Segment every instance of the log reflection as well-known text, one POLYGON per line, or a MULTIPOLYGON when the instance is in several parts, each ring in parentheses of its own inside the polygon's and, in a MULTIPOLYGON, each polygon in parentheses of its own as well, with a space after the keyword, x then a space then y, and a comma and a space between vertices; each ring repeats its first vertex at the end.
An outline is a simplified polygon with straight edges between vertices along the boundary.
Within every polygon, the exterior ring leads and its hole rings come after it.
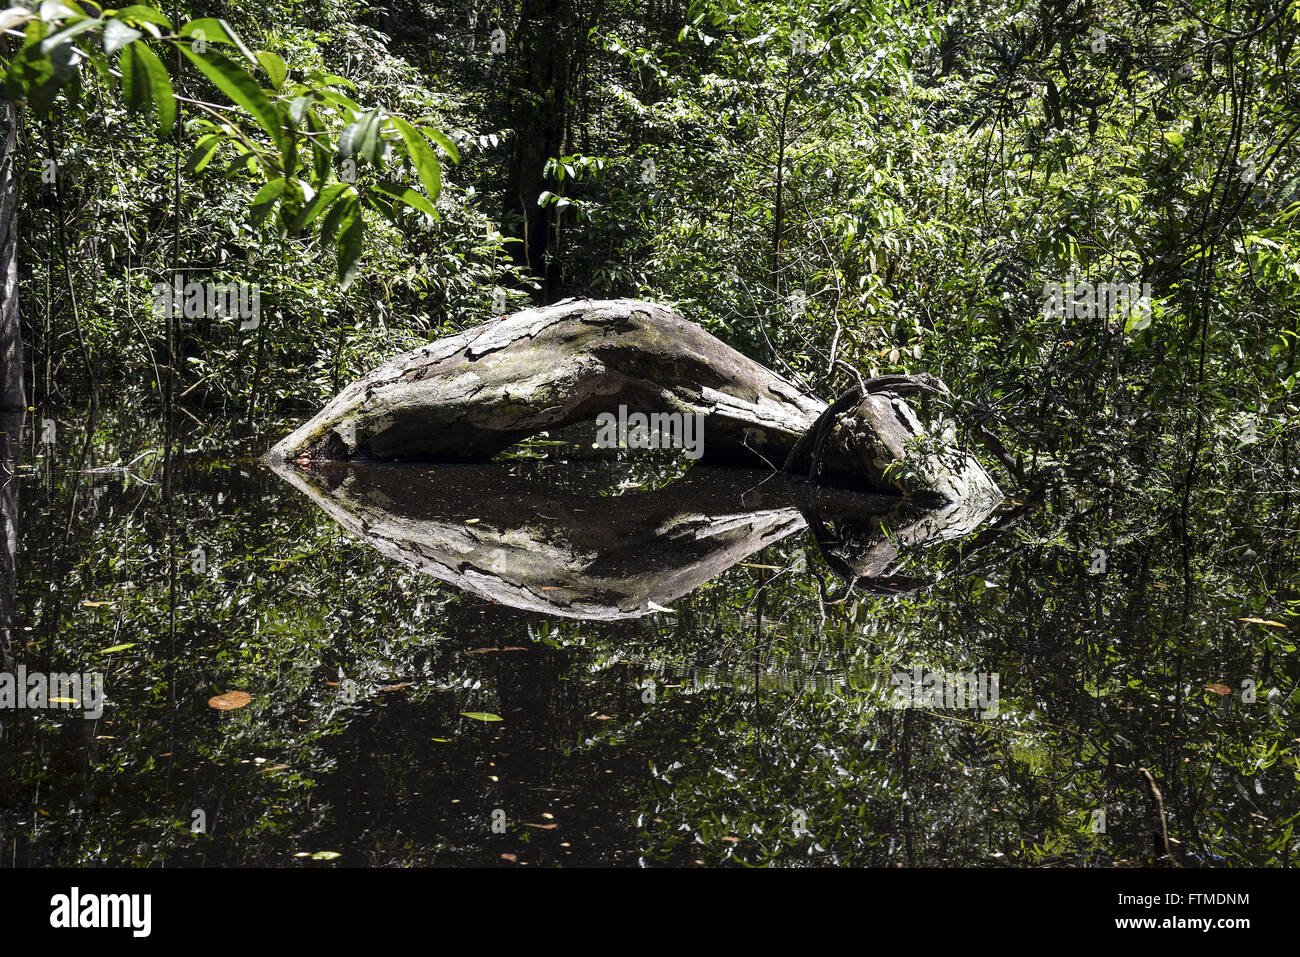
POLYGON ((584 620, 635 618, 667 605, 758 551, 812 525, 832 567, 847 578, 868 581, 888 575, 903 549, 973 532, 998 503, 998 498, 929 505, 917 500, 821 488, 772 472, 698 466, 665 488, 616 496, 556 488, 496 465, 426 465, 391 463, 317 463, 306 469, 284 461, 274 469, 348 531, 390 557, 482 597, 517 608, 584 620))

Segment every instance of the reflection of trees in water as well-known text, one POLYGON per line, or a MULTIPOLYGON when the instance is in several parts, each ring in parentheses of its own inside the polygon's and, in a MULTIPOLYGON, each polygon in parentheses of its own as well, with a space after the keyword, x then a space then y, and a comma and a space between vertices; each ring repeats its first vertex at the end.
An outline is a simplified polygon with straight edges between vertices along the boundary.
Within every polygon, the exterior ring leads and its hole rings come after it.
MULTIPOLYGON (((349 863, 495 862, 506 851, 532 863, 769 860, 781 863, 1144 863, 1152 857, 1147 791, 1137 768, 1148 767, 1163 793, 1173 851, 1183 865, 1290 861, 1285 834, 1298 811, 1289 741, 1300 735, 1293 712, 1270 712, 1267 689, 1291 692, 1297 679, 1291 631, 1237 620, 1281 616, 1265 589, 1295 579, 1294 529, 1278 493, 1226 492, 1276 477, 1230 457, 1196 489, 1190 605, 1186 607, 1179 539, 1169 533, 1168 490, 1150 477, 1161 457, 1151 451, 1072 475, 990 549, 954 570, 971 538, 900 556, 894 573, 933 583, 913 596, 847 595, 803 531, 757 552, 672 604, 675 613, 593 624, 522 612, 450 588, 374 554, 250 462, 215 459, 207 452, 220 437, 184 436, 177 474, 178 553, 207 547, 211 574, 197 580, 181 561, 176 655, 165 652, 167 558, 156 488, 115 473, 81 477, 104 489, 95 509, 66 466, 25 482, 17 623, 42 637, 56 577, 64 610, 56 637, 65 661, 102 661, 110 702, 103 722, 88 726, 99 754, 84 772, 86 722, 61 715, 23 715, 13 723, 0 817, 0 855, 21 862, 286 863, 300 850, 338 849, 349 863), (881 709, 878 694, 861 686, 816 687, 836 674, 879 675, 908 667, 1001 674, 1000 718, 978 723, 970 712, 881 709), (237 688, 254 696, 248 708, 220 715, 205 706, 208 696, 237 688), (210 834, 191 835, 189 814, 206 808, 210 834), (67 573, 58 571, 67 516, 73 514, 67 573), (339 672, 357 682, 356 703, 341 701, 339 672), (1258 703, 1242 703, 1240 681, 1258 679, 1258 703), (507 811, 507 834, 490 833, 492 808, 507 811), (1107 549, 1106 572, 1089 574, 1094 547, 1107 549), (464 711, 501 714, 499 724, 461 718, 464 711), (794 811, 806 811, 807 835, 794 834, 794 811), (1091 833, 1097 809, 1106 810, 1106 833, 1091 833), (135 649, 99 657, 100 649, 129 641, 135 649)), ((91 442, 88 466, 128 460, 158 441, 132 416, 109 416, 91 442)), ((64 430, 70 451, 85 444, 74 423, 64 430)), ((157 480, 156 465, 142 461, 140 478, 157 480)))

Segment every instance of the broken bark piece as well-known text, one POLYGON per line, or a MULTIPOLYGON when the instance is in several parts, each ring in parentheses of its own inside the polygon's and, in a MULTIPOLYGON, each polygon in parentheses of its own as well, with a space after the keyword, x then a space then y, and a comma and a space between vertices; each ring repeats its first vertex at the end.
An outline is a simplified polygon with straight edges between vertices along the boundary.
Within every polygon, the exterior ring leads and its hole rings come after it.
POLYGON ((890 392, 866 395, 852 408, 827 405, 662 305, 641 300, 567 300, 550 306, 528 309, 488 322, 395 357, 345 388, 315 416, 272 449, 272 461, 315 462, 364 458, 394 461, 483 462, 531 435, 619 411, 703 415, 703 462, 807 472, 821 482, 896 494, 933 494, 952 501, 970 495, 1001 497, 994 482, 972 456, 931 441, 903 397, 890 392))

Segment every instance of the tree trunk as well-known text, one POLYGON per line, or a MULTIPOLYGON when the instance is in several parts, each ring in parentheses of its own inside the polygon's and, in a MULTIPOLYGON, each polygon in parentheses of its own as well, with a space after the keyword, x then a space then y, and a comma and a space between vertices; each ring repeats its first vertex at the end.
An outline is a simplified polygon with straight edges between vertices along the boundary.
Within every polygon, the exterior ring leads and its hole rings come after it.
POLYGON ((460 462, 485 461, 534 433, 596 419, 600 414, 697 415, 703 419, 702 452, 704 462, 797 471, 822 481, 893 494, 936 494, 947 500, 1002 495, 974 457, 928 437, 900 394, 853 395, 830 407, 663 306, 634 300, 570 300, 505 316, 396 357, 345 388, 323 410, 272 449, 273 460, 365 459, 460 462))
POLYGON ((0 412, 22 411, 27 406, 24 382, 20 314, 17 245, 18 240, 17 215, 21 172, 18 165, 17 142, 17 111, 11 102, 0 99, 0 412))
POLYGON ((542 302, 549 303, 557 299, 562 281, 560 266, 553 254, 557 227, 555 207, 539 207, 538 198, 546 187, 542 171, 548 159, 566 154, 570 79, 572 16, 569 0, 524 0, 515 40, 518 45, 518 64, 514 89, 514 136, 505 201, 506 208, 522 219, 521 241, 510 245, 516 264, 543 281, 542 302))
POLYGON ((12 671, 14 664, 13 632, 16 591, 16 558, 18 538, 18 485, 17 468, 20 458, 23 421, 27 405, 24 384, 17 256, 17 213, 20 179, 17 150, 17 111, 10 101, 0 100, 0 450, 0 671, 12 671))
POLYGON ((12 673, 15 662, 14 639, 14 621, 16 602, 16 573, 18 538, 19 481, 16 471, 21 457, 21 443, 24 415, 21 411, 0 411, 0 671, 12 673))

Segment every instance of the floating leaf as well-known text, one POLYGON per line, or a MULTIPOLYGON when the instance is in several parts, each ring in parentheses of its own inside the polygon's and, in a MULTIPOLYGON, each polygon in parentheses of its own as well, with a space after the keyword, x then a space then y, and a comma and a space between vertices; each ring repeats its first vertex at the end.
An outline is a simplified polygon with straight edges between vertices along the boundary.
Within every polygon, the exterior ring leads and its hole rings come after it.
POLYGON ((102 649, 97 653, 102 654, 106 654, 125 650, 134 647, 136 643, 132 642, 112 646, 102 649))
POLYGON ((496 722, 503 721, 503 718, 495 714, 483 712, 461 712, 462 716, 476 720, 487 722, 496 722))
POLYGON ((318 852, 311 854, 311 860, 322 860, 324 861, 333 860, 341 857, 341 853, 333 851, 318 851, 318 852))
POLYGON ((1213 683, 1206 684, 1206 689, 1218 695, 1226 695, 1231 693, 1231 688, 1225 685, 1213 683))
POLYGON ((1244 617, 1236 619, 1240 621, 1285 629, 1287 626, 1283 623, 1271 620, 1267 620, 1254 617, 1244 617))
POLYGON ((215 696, 209 699, 208 704, 212 708, 223 711, 239 709, 250 703, 251 695, 243 691, 234 691, 215 696))

